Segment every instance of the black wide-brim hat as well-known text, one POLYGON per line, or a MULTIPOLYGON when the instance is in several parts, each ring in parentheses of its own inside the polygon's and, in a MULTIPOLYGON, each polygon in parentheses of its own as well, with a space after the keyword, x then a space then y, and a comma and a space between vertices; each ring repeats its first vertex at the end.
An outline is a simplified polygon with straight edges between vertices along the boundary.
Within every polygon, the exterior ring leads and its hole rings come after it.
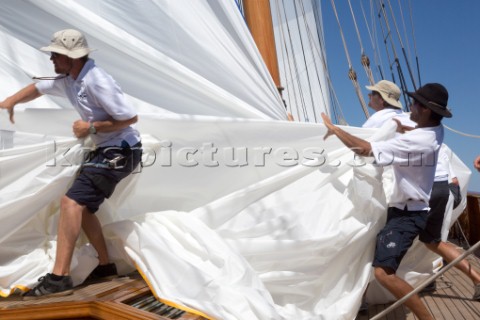
POLYGON ((442 116, 451 119, 452 115, 447 105, 448 103, 448 92, 444 86, 438 83, 430 83, 421 87, 414 92, 406 92, 409 96, 416 100, 424 106, 430 109, 434 112, 442 116))

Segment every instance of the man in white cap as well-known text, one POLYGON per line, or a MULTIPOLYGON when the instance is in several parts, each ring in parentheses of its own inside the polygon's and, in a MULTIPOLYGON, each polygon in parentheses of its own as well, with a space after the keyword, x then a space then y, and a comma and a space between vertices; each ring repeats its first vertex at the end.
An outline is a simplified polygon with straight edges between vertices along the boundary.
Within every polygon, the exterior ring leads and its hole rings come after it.
MULTIPOLYGON (((334 134, 348 147, 357 154, 364 156, 373 156, 377 165, 384 166, 391 165, 396 182, 388 204, 387 223, 377 236, 375 255, 373 265, 376 279, 398 299, 410 293, 413 289, 407 282, 396 275, 400 263, 414 240, 424 230, 429 214, 429 200, 435 174, 435 169, 440 147, 443 141, 443 127, 441 123, 442 118, 452 116, 447 107, 448 92, 441 84, 431 83, 420 88, 416 91, 407 93, 414 101, 411 106, 410 119, 418 124, 415 129, 386 141, 369 142, 352 135, 331 123, 330 119, 322 113, 324 123, 328 130, 324 139, 334 134)), ((406 300, 405 305, 421 320, 433 320, 432 316, 417 294, 406 300)))
POLYGON ((416 124, 410 120, 409 115, 403 112, 402 104, 400 101, 401 92, 399 87, 393 82, 386 80, 381 80, 373 86, 366 86, 366 88, 372 92, 368 94, 370 99, 368 106, 375 111, 362 126, 364 128, 379 128, 387 121, 393 118, 398 119, 404 126, 415 127, 416 124))
POLYGON ((122 91, 111 76, 97 66, 88 56, 91 51, 83 34, 77 30, 67 29, 55 32, 49 46, 39 49, 51 53, 50 59, 54 65, 55 71, 59 76, 52 78, 44 78, 39 82, 27 86, 0 103, 0 108, 8 110, 11 122, 14 122, 14 108, 16 104, 28 102, 45 94, 66 97, 78 112, 81 119, 74 121, 72 127, 74 135, 80 139, 90 136, 96 147, 90 154, 70 188, 61 200, 60 217, 58 225, 57 248, 53 271, 40 278, 34 288, 24 294, 24 299, 34 299, 47 296, 58 296, 72 294, 73 285, 69 270, 76 241, 82 228, 97 252, 99 264, 90 275, 90 279, 115 276, 117 273, 115 265, 109 261, 107 249, 100 222, 94 214, 105 199, 111 196, 118 182, 130 174, 141 161, 141 148, 140 133, 132 126, 138 121, 135 109, 126 101, 122 91))

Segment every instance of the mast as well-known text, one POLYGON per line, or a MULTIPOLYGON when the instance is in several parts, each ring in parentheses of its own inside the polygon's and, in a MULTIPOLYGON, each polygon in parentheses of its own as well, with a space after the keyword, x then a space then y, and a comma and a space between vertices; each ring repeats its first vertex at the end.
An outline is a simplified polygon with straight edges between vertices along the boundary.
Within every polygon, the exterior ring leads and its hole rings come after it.
POLYGON ((265 63, 280 93, 283 89, 280 84, 279 70, 274 37, 273 26, 269 0, 243 0, 244 13, 247 24, 260 52, 265 63))
MULTIPOLYGON (((280 76, 278 64, 278 60, 276 50, 272 18, 269 0, 243 0, 243 6, 245 18, 250 31, 266 65, 275 84, 285 106, 287 108, 286 104, 282 96, 282 92, 284 89, 281 85, 280 80, 280 76)), ((291 113, 287 111, 287 119, 292 122, 294 119, 291 113)))

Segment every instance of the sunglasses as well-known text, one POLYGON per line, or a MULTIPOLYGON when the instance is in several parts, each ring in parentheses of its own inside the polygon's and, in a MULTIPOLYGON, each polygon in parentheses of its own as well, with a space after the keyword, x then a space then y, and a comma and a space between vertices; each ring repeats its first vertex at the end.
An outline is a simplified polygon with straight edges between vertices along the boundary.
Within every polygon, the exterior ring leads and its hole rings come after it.
POLYGON ((53 52, 51 52, 51 55, 50 55, 52 59, 59 58, 57 57, 63 56, 61 54, 53 52))

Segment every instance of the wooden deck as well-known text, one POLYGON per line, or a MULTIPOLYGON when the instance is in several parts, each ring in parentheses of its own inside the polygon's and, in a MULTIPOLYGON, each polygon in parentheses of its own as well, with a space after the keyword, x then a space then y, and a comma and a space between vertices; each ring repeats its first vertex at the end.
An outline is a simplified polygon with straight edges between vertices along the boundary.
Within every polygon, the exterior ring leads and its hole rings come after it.
POLYGON ((120 277, 112 280, 99 283, 76 287, 72 295, 61 297, 55 297, 24 301, 20 295, 13 295, 7 298, 0 298, 0 320, 32 320, 69 319, 84 320, 91 319, 126 320, 167 320, 171 319, 182 320, 205 320, 205 318, 187 311, 178 309, 160 302, 155 299, 147 285, 139 275, 135 273, 127 277, 120 277))
MULTIPOLYGON (((76 288, 74 294, 70 296, 24 301, 18 296, 0 299, 0 319, 4 320, 65 319, 120 319, 131 320, 138 319, 165 320, 169 319, 188 320, 206 320, 203 317, 162 304, 154 299, 148 287, 140 276, 122 277, 110 281, 76 288)), ((436 281, 437 289, 433 292, 422 294, 422 298, 434 316, 436 320, 473 320, 480 319, 480 302, 471 300, 473 289, 471 281, 462 273, 453 267, 436 281)), ((405 306, 400 306, 381 320, 418 320, 405 306)), ((368 311, 359 313, 356 320, 368 320, 385 309, 390 305, 374 305, 369 307, 368 311)), ((472 265, 480 268, 478 257, 470 256, 468 259, 472 265)))
MULTIPOLYGON (((435 318, 437 320, 476 320, 480 319, 480 301, 473 301, 471 298, 473 294, 473 285, 470 279, 465 275, 455 268, 451 268, 444 275, 437 279, 436 284, 437 288, 434 292, 422 293, 421 297, 435 318)), ((418 320, 406 307, 402 305, 381 319, 384 320, 418 320)), ((369 306, 368 311, 360 312, 357 316, 356 320, 367 320, 386 309, 390 304, 385 305, 379 305, 369 306)), ((480 268, 479 258, 472 255, 466 259, 474 266, 480 268)))

